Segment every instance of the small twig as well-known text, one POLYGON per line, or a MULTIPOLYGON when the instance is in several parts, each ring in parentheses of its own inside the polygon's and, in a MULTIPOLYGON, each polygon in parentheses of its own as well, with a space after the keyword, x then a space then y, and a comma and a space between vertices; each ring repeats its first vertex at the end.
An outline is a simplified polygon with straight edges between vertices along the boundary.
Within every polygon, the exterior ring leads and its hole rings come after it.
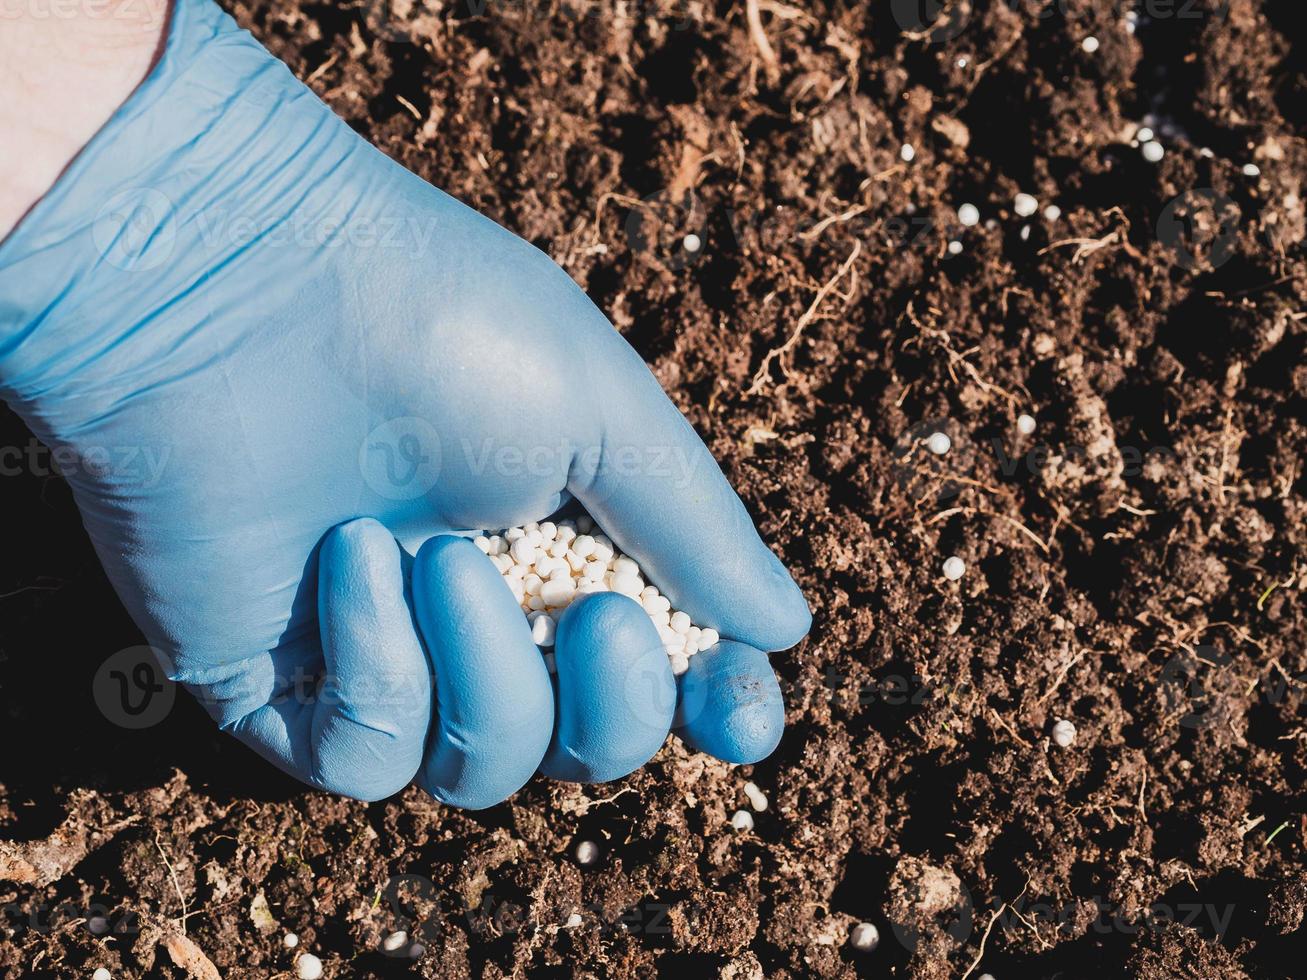
POLYGON ((774 85, 780 79, 780 68, 778 58, 768 39, 762 24, 759 4, 759 0, 746 0, 746 16, 750 36, 758 50, 769 80, 774 85))
POLYGON ((182 914, 178 920, 184 934, 186 919, 188 915, 188 904, 181 889, 178 877, 161 844, 157 830, 154 837, 155 845, 169 873, 174 888, 181 904, 182 914))
MULTIPOLYGON (((851 253, 832 278, 819 289, 812 303, 799 319, 789 338, 779 347, 768 352, 754 378, 746 394, 753 395, 759 394, 769 378, 769 370, 771 363, 791 351, 800 338, 803 331, 815 317, 820 307, 840 280, 852 267, 861 250, 862 244, 860 240, 855 240, 851 253)), ((782 373, 787 373, 782 362, 782 373)))
POLYGON ((1025 748, 1029 749, 1032 747, 1030 743, 1020 736, 998 712, 992 706, 988 709, 993 716, 998 725, 1002 728, 1016 741, 1025 748))
POLYGON ((832 215, 823 219, 806 231, 799 233, 798 237, 802 240, 808 241, 817 238, 827 228, 834 224, 842 223, 868 210, 867 205, 856 205, 840 214, 832 215))
POLYGON ((986 944, 995 923, 1002 914, 1009 907, 1005 901, 1001 906, 992 913, 990 920, 981 938, 977 955, 960 979, 966 980, 979 965, 983 957, 986 944))

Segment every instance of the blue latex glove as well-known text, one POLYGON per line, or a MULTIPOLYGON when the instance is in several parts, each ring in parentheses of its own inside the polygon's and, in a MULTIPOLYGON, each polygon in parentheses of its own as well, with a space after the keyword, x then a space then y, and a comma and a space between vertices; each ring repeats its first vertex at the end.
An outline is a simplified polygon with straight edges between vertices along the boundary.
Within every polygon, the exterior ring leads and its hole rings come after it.
POLYGON ((753 761, 774 749, 784 720, 779 689, 764 653, 796 644, 811 623, 804 597, 766 546, 706 449, 637 356, 573 282, 541 252, 412 175, 366 143, 209 0, 179 0, 160 65, 0 248, 0 391, 46 444, 78 462, 66 469, 95 548, 124 602, 175 678, 200 696, 219 724, 279 766, 314 786, 369 800, 393 793, 415 778, 440 801, 480 808, 508 797, 537 770, 567 780, 615 779, 646 762, 674 724, 687 743, 733 761, 753 761), (677 690, 653 627, 636 602, 606 593, 578 601, 559 622, 555 689, 520 610, 490 561, 458 533, 543 519, 575 496, 680 609, 730 639, 696 657, 677 690))

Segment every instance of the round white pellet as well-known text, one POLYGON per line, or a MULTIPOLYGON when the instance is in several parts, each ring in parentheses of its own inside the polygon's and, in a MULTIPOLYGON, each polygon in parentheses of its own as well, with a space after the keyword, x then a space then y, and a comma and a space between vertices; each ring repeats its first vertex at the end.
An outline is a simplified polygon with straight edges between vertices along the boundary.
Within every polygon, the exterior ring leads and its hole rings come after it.
POLYGON ((720 637, 718 631, 710 628, 706 628, 702 630, 700 637, 700 645, 699 649, 701 652, 709 649, 720 641, 720 637))
POLYGON ((297 935, 293 933, 287 933, 283 938, 283 945, 287 948, 294 948, 299 944, 299 939, 297 935))
POLYGON ((89 918, 87 922, 87 928, 93 935, 100 936, 106 934, 110 928, 108 920, 103 916, 96 915, 89 918))
POLYGON ((640 570, 638 565, 630 559, 623 556, 613 560, 610 567, 615 574, 625 574, 638 575, 640 570))
POLYGON ((1051 222, 1059 219, 1061 215, 1061 208, 1053 203, 1044 208, 1044 215, 1045 219, 1051 222))
POLYGON ((583 923, 583 919, 580 913, 576 912, 572 912, 568 917, 563 927, 567 929, 572 929, 578 927, 583 923))
POLYGON ((754 820, 752 814, 745 810, 738 810, 733 815, 730 822, 733 828, 739 831, 749 831, 754 829, 754 820))
POLYGON ((946 454, 951 449, 951 439, 946 433, 937 431, 930 435, 927 441, 927 448, 932 454, 941 456, 946 454))
POLYGON ((683 248, 688 252, 695 253, 699 251, 702 246, 701 238, 696 234, 690 233, 685 235, 682 241, 683 248))
POLYGON ((578 535, 574 525, 567 521, 558 523, 556 535, 556 540, 566 543, 572 541, 578 535))
POLYGON ((671 607, 670 602, 665 596, 659 595, 654 595, 642 600, 642 604, 645 610, 652 615, 669 611, 671 607))
POLYGON ((976 980, 995 980, 995 978, 992 974, 986 973, 979 976, 976 980))
POLYGON ((644 586, 644 582, 635 574, 625 573, 617 573, 612 576, 611 585, 611 590, 633 598, 637 598, 644 586))
POLYGON ((381 947, 385 952, 395 952, 408 943, 408 936, 405 931, 401 930, 392 933, 388 935, 382 940, 381 947))
POLYGON ((688 671, 689 667, 689 659, 684 653, 678 652, 671 652, 669 657, 671 668, 674 675, 679 677, 688 671))
POLYGON ((948 242, 947 250, 950 255, 959 255, 963 250, 963 246, 961 242, 956 240, 948 242))
POLYGON ((1154 132, 1149 126, 1142 126, 1135 132, 1135 139, 1140 143, 1145 143, 1154 140, 1154 132))
POLYGON ((951 581, 957 581, 964 575, 966 568, 965 563, 961 557, 954 555, 945 560, 942 567, 943 573, 946 578, 951 581))
POLYGON ((1252 177, 1259 176, 1261 172, 1259 166, 1253 162, 1243 165, 1242 172, 1245 176, 1252 177))
POLYGON ((510 554, 513 560, 522 565, 530 565, 536 560, 537 550, 527 537, 521 537, 514 541, 510 548, 510 554))
POLYGON ((911 162, 915 157, 915 148, 910 144, 903 144, 900 149, 899 156, 905 162, 911 162))
POLYGON ((691 625, 690 617, 682 611, 678 610, 670 616, 670 627, 675 633, 683 635, 687 633, 691 625))
POLYGON ((505 530, 501 536, 496 536, 511 543, 521 538, 525 537, 525 531, 520 527, 514 527, 505 530))
POLYGON ((1033 434, 1036 428, 1036 421, 1033 416, 1023 413, 1018 416, 1016 423, 1018 431, 1023 435, 1029 435, 1033 434))
POLYGON ((533 612, 530 616, 532 641, 539 647, 551 647, 555 645, 556 629, 556 624, 553 618, 545 612, 533 612))
POLYGON ((95 970, 92 975, 92 980, 112 980, 112 974, 107 968, 101 967, 95 970))
POLYGON ((595 547, 595 539, 588 534, 582 534, 571 541, 570 548, 572 553, 581 558, 586 558, 593 554, 595 547))
POLYGON ((852 927, 849 936, 849 944, 854 948, 860 951, 867 952, 873 951, 878 945, 880 940, 879 931, 874 924, 863 922, 852 927))
POLYGON ((489 555, 490 551, 490 542, 488 538, 484 536, 479 536, 473 539, 473 542, 476 547, 485 554, 489 555))
POLYGON ((1099 49, 1100 43, 1096 37, 1092 36, 1087 36, 1082 41, 1081 46, 1084 51, 1091 54, 1095 52, 1099 49))
POLYGON ((768 801, 766 796, 756 784, 751 781, 744 784, 743 791, 755 811, 762 812, 766 810, 768 806, 768 801))
POLYGON ((546 606, 560 606, 568 604, 575 594, 576 587, 571 577, 557 579, 551 579, 542 585, 539 597, 546 606))
POLYGON ((964 203, 958 208, 957 213, 958 219, 963 226, 970 227, 978 224, 980 217, 979 209, 974 205, 969 203, 964 203))
POLYGON ((1165 151, 1162 145, 1155 141, 1148 141, 1143 144, 1141 151, 1145 160, 1151 163, 1156 163, 1162 160, 1165 151))
POLYGON ((1038 209, 1038 202, 1035 197, 1027 193, 1018 193, 1014 199, 1014 209, 1017 215, 1024 217, 1029 217, 1035 214, 1038 209))
POLYGON ((600 848, 594 841, 584 840, 577 844, 575 851, 575 856, 578 863, 584 866, 592 865, 598 861, 600 856, 600 848))
POLYGON ((957 58, 956 64, 958 68, 966 68, 969 63, 969 59, 966 56, 957 58))
POLYGON ((310 953, 304 953, 296 960, 296 976, 301 980, 319 980, 323 974, 323 964, 319 957, 310 953))
POLYGON ((1069 747, 1075 740, 1077 732, 1073 723, 1065 719, 1060 719, 1052 727, 1051 734, 1053 742, 1063 748, 1069 747))

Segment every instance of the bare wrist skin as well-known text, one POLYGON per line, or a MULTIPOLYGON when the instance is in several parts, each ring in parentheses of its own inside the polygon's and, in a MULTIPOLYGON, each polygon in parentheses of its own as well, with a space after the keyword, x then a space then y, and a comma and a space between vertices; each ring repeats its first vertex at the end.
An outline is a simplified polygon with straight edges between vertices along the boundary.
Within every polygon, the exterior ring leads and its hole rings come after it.
POLYGON ((171 0, 0 0, 0 137, 0 240, 4 239, 147 75, 158 56, 171 0))

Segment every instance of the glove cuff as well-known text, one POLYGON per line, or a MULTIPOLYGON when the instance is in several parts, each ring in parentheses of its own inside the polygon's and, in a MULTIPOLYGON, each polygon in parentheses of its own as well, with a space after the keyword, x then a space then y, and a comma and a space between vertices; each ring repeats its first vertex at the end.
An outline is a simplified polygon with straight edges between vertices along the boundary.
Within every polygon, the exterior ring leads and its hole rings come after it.
POLYGON ((217 356, 233 343, 231 319, 214 309, 211 282, 240 271, 249 289, 264 286, 256 244, 296 214, 330 212, 342 189, 333 172, 362 142, 278 61, 211 0, 176 0, 162 54, 154 69, 0 246, 0 393, 46 441, 103 416, 137 389, 181 374, 217 356))

